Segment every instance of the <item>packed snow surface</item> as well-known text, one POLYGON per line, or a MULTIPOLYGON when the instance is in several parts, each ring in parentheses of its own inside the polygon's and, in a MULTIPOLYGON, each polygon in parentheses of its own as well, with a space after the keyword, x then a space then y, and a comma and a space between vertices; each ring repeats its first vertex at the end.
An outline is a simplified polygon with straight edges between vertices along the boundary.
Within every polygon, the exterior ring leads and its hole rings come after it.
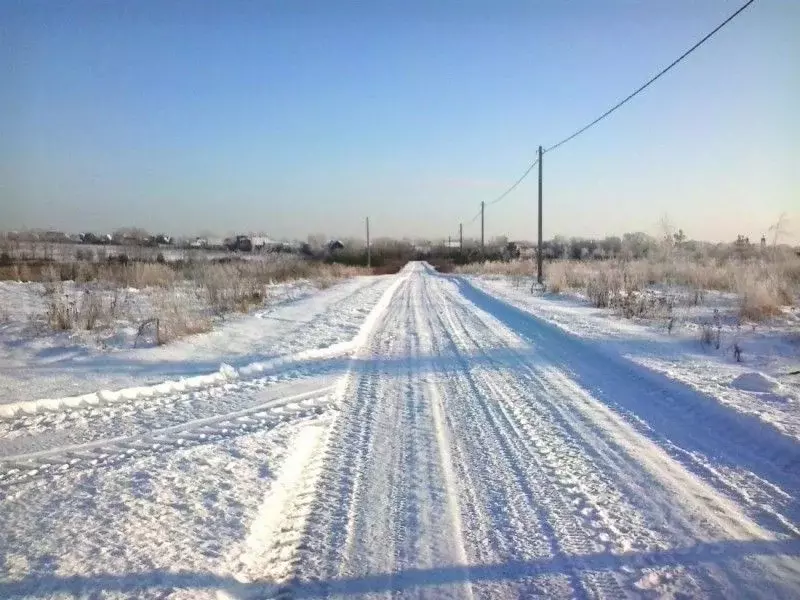
MULTIPOLYGON (((626 324, 627 332, 575 306, 567 328, 557 308, 513 293, 495 283, 438 274, 425 263, 412 263, 394 277, 359 279, 288 302, 270 313, 247 317, 177 347, 146 351, 174 353, 168 366, 158 366, 153 354, 125 356, 149 376, 143 384, 60 394, 5 399, 0 422, 0 598, 517 598, 724 597, 797 598, 800 594, 800 445, 792 432, 692 379, 702 365, 695 356, 684 371, 673 347, 670 370, 657 361, 652 332, 626 324), (166 375, 161 383, 150 380, 154 372, 166 375)), ((768 403, 783 387, 764 373, 742 369, 724 388, 768 403)), ((791 390, 780 397, 793 404, 791 390)))

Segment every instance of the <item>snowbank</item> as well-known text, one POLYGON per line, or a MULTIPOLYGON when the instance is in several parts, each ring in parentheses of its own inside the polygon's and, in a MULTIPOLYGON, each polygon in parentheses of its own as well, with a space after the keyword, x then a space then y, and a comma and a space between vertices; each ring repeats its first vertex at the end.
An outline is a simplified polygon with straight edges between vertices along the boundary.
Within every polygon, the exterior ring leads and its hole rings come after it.
POLYGON ((362 323, 355 337, 347 341, 336 343, 326 347, 310 349, 264 361, 256 361, 238 369, 224 362, 216 372, 173 380, 168 380, 154 385, 130 387, 114 391, 106 390, 80 395, 0 404, 0 419, 11 419, 21 414, 35 414, 45 412, 55 412, 83 407, 146 399, 226 384, 244 378, 257 377, 263 372, 292 364, 344 355, 361 346, 365 341, 370 331, 388 306, 397 288, 405 278, 398 276, 384 292, 362 323))

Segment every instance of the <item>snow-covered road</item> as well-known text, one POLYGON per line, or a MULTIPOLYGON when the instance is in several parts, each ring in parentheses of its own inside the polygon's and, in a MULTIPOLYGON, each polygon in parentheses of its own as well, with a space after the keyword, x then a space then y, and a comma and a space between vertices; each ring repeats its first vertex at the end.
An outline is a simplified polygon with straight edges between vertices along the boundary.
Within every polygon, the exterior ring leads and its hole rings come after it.
POLYGON ((321 352, 276 365, 292 374, 265 382, 262 373, 235 376, 206 390, 142 400, 127 412, 125 402, 63 410, 46 417, 17 414, 0 422, 0 596, 56 597, 69 593, 87 597, 332 597, 498 598, 741 597, 800 597, 800 446, 777 431, 739 415, 688 387, 615 354, 597 340, 580 339, 490 295, 461 278, 440 275, 423 263, 408 265, 370 306, 354 339, 339 352, 321 352))

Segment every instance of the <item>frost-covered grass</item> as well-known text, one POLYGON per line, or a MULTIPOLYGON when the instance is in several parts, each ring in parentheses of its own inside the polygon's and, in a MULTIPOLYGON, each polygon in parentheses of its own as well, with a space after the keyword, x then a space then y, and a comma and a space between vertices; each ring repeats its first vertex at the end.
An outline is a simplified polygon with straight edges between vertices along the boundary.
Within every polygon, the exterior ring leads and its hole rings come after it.
POLYGON ((305 279, 313 281, 320 287, 328 287, 334 280, 368 273, 366 269, 335 264, 327 264, 315 261, 289 258, 269 261, 244 261, 221 264, 199 264, 190 272, 190 279, 198 284, 203 291, 210 307, 219 314, 233 311, 246 312, 252 306, 261 304, 264 300, 267 286, 277 282, 305 279))
MULTIPOLYGON (((700 303, 694 304, 694 296, 687 291, 672 309, 670 317, 620 318, 614 311, 594 307, 582 293, 531 294, 529 286, 516 286, 513 278, 498 276, 471 277, 473 284, 513 305, 522 307, 537 318, 555 324, 577 338, 594 340, 639 364, 686 383, 738 411, 751 414, 800 439, 800 342, 800 307, 785 307, 780 316, 764 322, 744 322, 738 313, 740 302, 735 292, 707 290, 700 303)), ((646 294, 653 297, 679 296, 681 292, 661 286, 653 286, 646 294)))
MULTIPOLYGON (((738 315, 745 320, 757 322, 782 314, 784 307, 797 306, 800 298, 800 258, 787 253, 774 256, 767 253, 759 258, 719 260, 691 260, 677 254, 665 255, 657 259, 626 261, 615 260, 599 261, 583 261, 561 260, 547 262, 545 266, 546 289, 553 293, 579 293, 597 307, 615 307, 628 316, 644 316, 668 307, 669 303, 702 304, 708 291, 728 292, 736 295, 738 315), (674 290, 672 294, 660 294, 661 298, 667 297, 667 302, 646 293, 654 288, 674 290)), ((527 260, 504 263, 483 263, 463 266, 456 269, 461 273, 483 275, 501 275, 515 277, 531 276, 536 272, 535 262, 527 260)))
MULTIPOLYGON (((26 306, 23 321, 39 330, 103 332, 123 328, 133 328, 139 336, 153 337, 159 343, 165 343, 185 336, 211 330, 214 320, 233 312, 245 313, 269 300, 275 285, 287 282, 302 281, 315 288, 326 288, 339 279, 367 273, 366 269, 323 263, 293 256, 277 255, 258 260, 238 260, 223 262, 158 263, 154 262, 80 262, 35 264, 17 263, 4 267, 5 279, 27 288, 22 293, 26 306), (30 301, 31 291, 36 297, 36 301, 30 301)), ((19 311, 12 315, 6 311, 0 317, 5 321, 19 320, 19 311)))

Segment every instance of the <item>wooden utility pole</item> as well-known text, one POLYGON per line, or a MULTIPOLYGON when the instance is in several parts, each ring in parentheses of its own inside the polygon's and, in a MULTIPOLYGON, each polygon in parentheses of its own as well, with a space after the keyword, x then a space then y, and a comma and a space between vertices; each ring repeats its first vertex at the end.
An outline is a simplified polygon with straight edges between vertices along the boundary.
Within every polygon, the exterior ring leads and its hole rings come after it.
POLYGON ((542 207, 542 161, 543 153, 541 145, 538 148, 538 176, 538 238, 537 261, 537 281, 539 284, 543 284, 543 231, 542 216, 543 212, 542 207))
POLYGON ((485 203, 483 200, 481 203, 481 252, 483 255, 485 246, 484 231, 484 217, 485 203))
POLYGON ((463 253, 463 223, 459 223, 459 235, 460 253, 464 254, 463 253))
POLYGON ((366 235, 367 257, 367 267, 371 269, 371 251, 370 236, 369 217, 366 217, 366 235))

